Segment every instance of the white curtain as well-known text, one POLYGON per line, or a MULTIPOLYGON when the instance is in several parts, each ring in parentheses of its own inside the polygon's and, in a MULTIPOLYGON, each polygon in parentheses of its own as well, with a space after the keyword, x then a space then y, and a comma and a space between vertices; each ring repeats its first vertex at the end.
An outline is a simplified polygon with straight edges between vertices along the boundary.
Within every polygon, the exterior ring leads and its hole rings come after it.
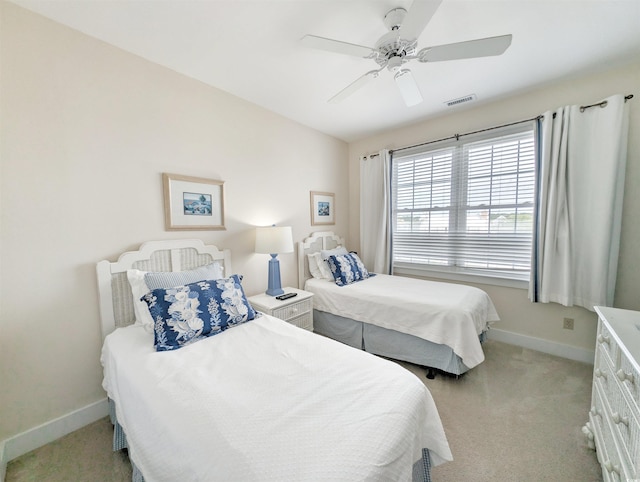
POLYGON ((545 113, 538 130, 539 165, 538 172, 538 206, 532 258, 532 274, 528 297, 535 302, 555 302, 567 306, 579 305, 591 310, 596 305, 612 306, 617 272, 627 148, 628 110, 623 94, 606 98, 606 105, 581 110, 580 106, 569 106, 545 113))
POLYGON ((391 270, 390 235, 390 155, 388 150, 382 150, 376 155, 361 157, 360 162, 360 256, 368 270, 378 273, 390 274, 391 270))

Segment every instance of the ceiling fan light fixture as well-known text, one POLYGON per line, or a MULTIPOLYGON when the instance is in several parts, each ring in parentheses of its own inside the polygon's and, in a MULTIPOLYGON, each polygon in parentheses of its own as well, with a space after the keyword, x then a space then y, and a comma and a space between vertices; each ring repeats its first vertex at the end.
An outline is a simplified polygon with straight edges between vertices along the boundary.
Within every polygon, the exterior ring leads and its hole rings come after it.
POLYGON ((409 69, 401 69, 395 74, 394 78, 398 86, 404 101, 407 106, 413 106, 422 102, 423 98, 412 74, 409 69))

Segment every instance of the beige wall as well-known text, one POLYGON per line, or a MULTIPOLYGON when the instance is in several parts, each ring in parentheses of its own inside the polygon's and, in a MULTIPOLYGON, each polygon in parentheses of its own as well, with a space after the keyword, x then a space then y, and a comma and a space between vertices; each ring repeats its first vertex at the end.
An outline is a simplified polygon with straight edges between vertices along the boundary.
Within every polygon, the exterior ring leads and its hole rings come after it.
MULTIPOLYGON (((612 94, 636 94, 630 102, 630 114, 629 150, 622 227, 622 236, 615 305, 621 308, 640 310, 640 225, 637 214, 640 204, 640 63, 612 69, 605 73, 586 75, 557 82, 535 91, 524 93, 496 102, 484 104, 479 101, 477 107, 462 111, 452 110, 451 114, 381 134, 349 144, 349 174, 350 180, 349 201, 349 245, 359 246, 359 156, 379 151, 384 148, 392 149, 534 117, 548 110, 565 105, 593 103, 612 94)), ((593 350, 597 318, 593 313, 578 307, 567 308, 557 304, 531 304, 525 290, 485 285, 476 285, 490 293, 502 320, 493 326, 497 329, 584 349, 593 350), (571 331, 562 329, 563 317, 575 318, 575 329, 571 331)), ((592 229, 599 229, 595 223, 592 229)))
MULTIPOLYGON (((554 84, 540 90, 390 132, 347 145, 226 94, 59 25, 0 0, 1 225, 0 230, 0 441, 103 398, 99 357, 101 343, 94 264, 148 240, 193 237, 233 250, 234 269, 245 275, 245 287, 250 294, 266 289, 267 258, 252 252, 253 226, 275 223, 292 225, 296 241, 315 230, 309 222, 309 190, 336 192, 337 215, 336 233, 347 234, 350 248, 359 246, 358 156, 384 147, 393 148, 526 118, 561 105, 590 102, 614 93, 633 93, 631 133, 617 306, 640 309, 640 255, 637 245, 640 229, 631 212, 640 208, 640 107, 640 65, 554 84), (161 178, 162 171, 225 180, 226 232, 170 232, 164 231, 161 178), (348 161, 350 186, 344 173, 348 161)), ((580 308, 529 304, 525 291, 481 285, 492 297, 503 319, 496 328, 592 350, 595 322, 593 314, 580 308), (564 315, 576 319, 574 332, 560 329, 564 315)), ((295 255, 280 255, 284 285, 296 285, 295 255)))
MULTIPOLYGON (((315 230, 309 223, 309 192, 313 190, 336 192, 336 231, 347 232, 348 183, 345 175, 349 149, 345 143, 300 125, 237 98, 88 37, 6 2, 1 2, 1 191, 0 407, 0 441, 105 397, 99 360, 101 340, 97 303, 95 262, 135 248, 147 240, 193 237, 232 250, 234 270, 245 275, 245 289, 250 295, 266 289, 268 256, 253 254, 254 225, 292 225, 296 242, 315 230), (164 230, 161 172, 170 172, 225 181, 226 231, 168 232, 164 230)), ((280 255, 283 285, 297 286, 296 257, 291 254, 280 255)))

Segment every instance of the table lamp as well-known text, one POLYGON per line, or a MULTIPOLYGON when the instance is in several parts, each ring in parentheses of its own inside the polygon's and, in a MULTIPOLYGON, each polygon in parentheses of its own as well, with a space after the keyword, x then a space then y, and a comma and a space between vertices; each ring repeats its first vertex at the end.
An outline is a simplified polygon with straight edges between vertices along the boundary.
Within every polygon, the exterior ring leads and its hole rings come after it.
POLYGON ((279 227, 274 226, 268 227, 256 227, 255 253, 270 254, 268 280, 268 287, 266 294, 272 296, 282 295, 284 291, 281 286, 281 280, 279 262, 276 256, 280 253, 288 253, 293 252, 292 230, 291 226, 279 227))

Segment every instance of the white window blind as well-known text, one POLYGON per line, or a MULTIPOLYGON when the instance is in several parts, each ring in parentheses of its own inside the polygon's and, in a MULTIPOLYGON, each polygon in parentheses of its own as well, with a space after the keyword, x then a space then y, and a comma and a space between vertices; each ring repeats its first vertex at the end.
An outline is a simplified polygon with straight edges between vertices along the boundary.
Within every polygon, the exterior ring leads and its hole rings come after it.
POLYGON ((392 242, 394 268, 405 267, 475 274, 512 279, 528 280, 529 276, 535 187, 535 148, 532 122, 521 125, 495 129, 474 135, 394 152, 392 162, 393 167, 392 192, 393 235, 392 242))

